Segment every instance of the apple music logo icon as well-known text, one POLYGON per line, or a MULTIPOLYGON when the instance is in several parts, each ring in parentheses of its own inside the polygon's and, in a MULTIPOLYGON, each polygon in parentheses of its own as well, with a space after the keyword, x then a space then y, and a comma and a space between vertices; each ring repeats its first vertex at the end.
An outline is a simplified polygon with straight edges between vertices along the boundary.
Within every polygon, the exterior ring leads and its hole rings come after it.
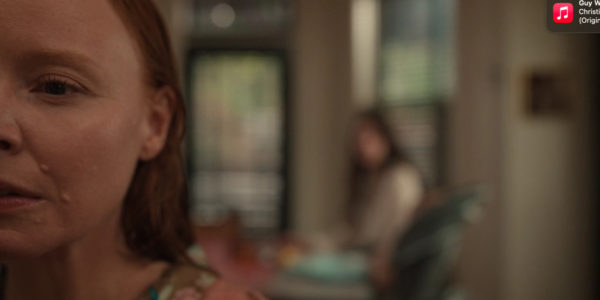
POLYGON ((573 21, 573 16, 574 12, 573 9, 573 5, 570 3, 555 3, 553 7, 553 18, 554 22, 559 24, 572 23, 573 21))

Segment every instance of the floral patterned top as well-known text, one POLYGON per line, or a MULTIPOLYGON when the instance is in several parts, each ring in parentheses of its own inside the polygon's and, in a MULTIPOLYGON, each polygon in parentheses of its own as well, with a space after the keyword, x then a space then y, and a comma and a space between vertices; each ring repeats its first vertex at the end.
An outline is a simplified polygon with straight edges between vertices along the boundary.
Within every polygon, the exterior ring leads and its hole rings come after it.
POLYGON ((245 292, 240 287, 236 287, 219 279, 217 274, 206 266, 206 257, 202 248, 198 245, 193 245, 187 251, 189 258, 195 263, 173 265, 163 273, 160 279, 151 286, 146 294, 137 300, 267 300, 258 293, 250 292, 245 292))
MULTIPOLYGON (((268 300, 259 294, 254 292, 246 292, 241 288, 227 283, 218 277, 215 272, 204 266, 204 255, 200 247, 194 246, 189 249, 188 253, 190 257, 196 264, 182 264, 174 265, 167 269, 163 274, 138 300, 268 300)), ((7 270, 5 266, 0 264, 0 300, 4 299, 4 286, 7 270)))
POLYGON ((176 265, 167 270, 159 280, 152 286, 147 294, 138 300, 265 300, 265 298, 259 294, 251 292, 244 292, 239 287, 235 287, 226 283, 209 270, 195 265, 176 265))

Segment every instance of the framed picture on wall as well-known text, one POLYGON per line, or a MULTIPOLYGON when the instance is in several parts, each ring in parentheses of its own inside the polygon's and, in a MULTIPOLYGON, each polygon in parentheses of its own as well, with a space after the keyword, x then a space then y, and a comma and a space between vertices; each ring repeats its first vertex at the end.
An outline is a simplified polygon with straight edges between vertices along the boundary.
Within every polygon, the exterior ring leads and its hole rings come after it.
POLYGON ((525 110, 527 115, 533 117, 541 117, 554 116, 563 117, 568 115, 571 108, 571 104, 576 96, 572 89, 571 78, 567 70, 551 69, 538 69, 529 72, 526 76, 526 82, 525 110))

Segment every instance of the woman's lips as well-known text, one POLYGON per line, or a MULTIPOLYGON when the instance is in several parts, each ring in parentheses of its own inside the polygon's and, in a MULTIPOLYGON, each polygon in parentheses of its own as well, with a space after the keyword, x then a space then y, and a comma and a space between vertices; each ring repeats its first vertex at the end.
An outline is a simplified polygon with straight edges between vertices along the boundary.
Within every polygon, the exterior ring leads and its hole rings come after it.
POLYGON ((40 198, 34 198, 26 197, 15 195, 8 195, 4 196, 0 196, 0 214, 10 212, 22 208, 28 207, 35 204, 39 202, 40 198))
POLYGON ((37 193, 33 192, 29 189, 9 182, 0 180, 0 214, 4 213, 8 213, 24 208, 34 205, 40 202, 41 198, 37 193))

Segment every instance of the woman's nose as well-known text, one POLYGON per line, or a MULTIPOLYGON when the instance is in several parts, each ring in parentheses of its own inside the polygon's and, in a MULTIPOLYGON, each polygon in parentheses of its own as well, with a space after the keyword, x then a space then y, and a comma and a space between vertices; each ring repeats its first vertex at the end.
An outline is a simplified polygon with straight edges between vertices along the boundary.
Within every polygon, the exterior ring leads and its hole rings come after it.
POLYGON ((9 143, 5 141, 0 141, 0 150, 9 150, 11 147, 9 143))
POLYGON ((0 154, 10 153, 13 154, 17 153, 21 150, 22 146, 22 137, 20 129, 14 117, 9 111, 8 104, 0 99, 0 154))

